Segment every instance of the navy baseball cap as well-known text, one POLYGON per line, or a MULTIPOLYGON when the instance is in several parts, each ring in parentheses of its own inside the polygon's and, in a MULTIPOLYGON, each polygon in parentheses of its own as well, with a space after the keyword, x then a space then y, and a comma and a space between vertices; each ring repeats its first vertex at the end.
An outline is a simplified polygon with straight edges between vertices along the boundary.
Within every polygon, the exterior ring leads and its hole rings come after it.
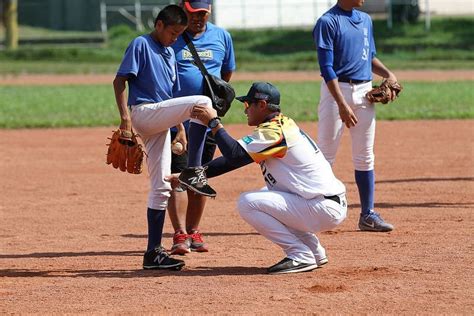
POLYGON ((248 95, 236 97, 236 99, 242 102, 249 102, 259 100, 263 100, 267 101, 267 103, 275 105, 280 105, 280 94, 277 88, 270 83, 266 82, 256 82, 252 84, 252 85, 247 94, 248 95))
POLYGON ((212 0, 185 0, 185 8, 190 12, 194 12, 203 11, 210 12, 211 10, 212 0))

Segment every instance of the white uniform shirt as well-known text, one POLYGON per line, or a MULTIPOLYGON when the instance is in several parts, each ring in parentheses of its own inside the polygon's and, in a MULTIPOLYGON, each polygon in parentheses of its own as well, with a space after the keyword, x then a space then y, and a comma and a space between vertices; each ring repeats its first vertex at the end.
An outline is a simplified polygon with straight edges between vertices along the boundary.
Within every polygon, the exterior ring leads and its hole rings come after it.
POLYGON ((268 189, 278 191, 293 193, 307 199, 312 199, 321 195, 330 196, 345 193, 345 186, 334 175, 331 167, 315 143, 303 132, 299 128, 292 119, 279 114, 268 122, 263 123, 256 127, 253 133, 238 140, 239 144, 245 149, 255 162, 259 163, 268 189))

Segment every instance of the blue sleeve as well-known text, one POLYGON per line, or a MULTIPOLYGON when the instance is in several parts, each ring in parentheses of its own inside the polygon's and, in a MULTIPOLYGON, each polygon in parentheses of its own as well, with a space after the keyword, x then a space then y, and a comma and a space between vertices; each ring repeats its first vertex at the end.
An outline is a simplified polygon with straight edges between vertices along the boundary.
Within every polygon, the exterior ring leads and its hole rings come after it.
POLYGON ((140 68, 141 56, 141 44, 142 40, 138 37, 132 41, 129 45, 126 50, 120 66, 116 74, 124 77, 137 76, 140 68))
POLYGON ((318 47, 317 51, 318 53, 318 60, 322 77, 324 78, 325 82, 327 82, 337 78, 337 76, 333 68, 333 59, 334 59, 332 50, 325 49, 318 47))
POLYGON ((253 162, 253 160, 242 146, 225 131, 226 130, 222 128, 217 131, 215 135, 215 140, 223 156, 232 164, 239 164, 243 160, 250 162, 253 162))
POLYGON ((250 160, 251 161, 244 160, 244 159, 238 163, 234 164, 230 163, 228 159, 223 156, 217 158, 206 164, 204 165, 207 166, 206 175, 208 178, 212 178, 226 173, 244 166, 252 162, 251 158, 249 156, 250 160))
POLYGON ((331 21, 327 18, 323 16, 317 22, 313 30, 313 40, 317 49, 321 48, 329 50, 333 50, 334 46, 335 27, 331 21))
POLYGON ((204 166, 208 167, 206 174, 208 178, 212 178, 244 166, 253 162, 253 160, 248 154, 240 145, 237 141, 230 136, 225 130, 226 129, 220 128, 215 135, 215 140, 223 156, 216 158, 204 166))
POLYGON ((233 42, 230 34, 226 31, 224 32, 225 44, 225 55, 222 66, 221 71, 221 73, 233 72, 236 68, 235 57, 234 53, 233 42))

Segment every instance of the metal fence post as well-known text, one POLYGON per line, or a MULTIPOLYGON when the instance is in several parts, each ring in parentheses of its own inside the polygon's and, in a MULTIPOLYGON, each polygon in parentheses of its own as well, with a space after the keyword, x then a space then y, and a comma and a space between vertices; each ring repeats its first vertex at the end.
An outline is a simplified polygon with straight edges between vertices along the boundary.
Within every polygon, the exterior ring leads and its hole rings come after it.
POLYGON ((106 4, 104 0, 101 0, 100 5, 100 14, 101 32, 104 34, 108 33, 107 32, 107 13, 106 4))
POLYGON ((425 0, 425 11, 426 9, 425 16, 425 30, 428 31, 430 30, 431 24, 431 17, 430 13, 429 0, 425 0))

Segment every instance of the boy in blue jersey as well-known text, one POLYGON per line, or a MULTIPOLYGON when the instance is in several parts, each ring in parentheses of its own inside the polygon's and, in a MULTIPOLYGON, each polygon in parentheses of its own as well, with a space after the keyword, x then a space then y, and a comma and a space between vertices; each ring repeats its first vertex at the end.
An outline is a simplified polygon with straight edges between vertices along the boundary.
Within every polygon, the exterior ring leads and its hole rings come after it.
MULTIPOLYGON (((174 98, 176 92, 180 88, 174 51, 170 47, 187 27, 187 16, 180 6, 170 5, 160 11, 155 21, 155 28, 151 33, 135 38, 128 46, 113 83, 116 101, 121 117, 120 129, 123 136, 131 133, 132 126, 142 138, 148 155, 147 162, 150 179, 150 188, 147 213, 148 225, 148 243, 143 262, 143 269, 181 269, 184 265, 183 261, 169 257, 161 245, 162 232, 167 204, 171 188, 168 182, 164 181, 163 176, 170 173, 171 155, 170 127, 177 126, 179 130, 184 131, 182 122, 190 119, 193 107, 197 105, 212 107, 211 100, 207 97, 202 95, 174 98), (126 92, 126 83, 128 83, 128 99, 126 92)), ((201 194, 213 197, 216 192, 208 185, 204 169, 201 163, 202 150, 207 126, 197 119, 192 117, 188 127, 192 133, 189 140, 189 155, 187 165, 180 180, 181 184, 201 194)))
POLYGON ((336 5, 326 12, 317 22, 313 32, 314 41, 316 45, 321 73, 324 80, 321 86, 321 96, 318 112, 318 143, 327 160, 333 164, 345 125, 350 131, 352 142, 352 154, 355 171, 355 179, 358 187, 361 206, 361 212, 359 220, 359 229, 366 231, 388 232, 394 229, 392 225, 384 221, 378 213, 374 211, 374 200, 375 182, 374 165, 375 111, 374 104, 370 103, 365 95, 372 87, 372 73, 397 82, 395 75, 377 58, 373 34, 372 20, 368 14, 354 9, 363 5, 364 0, 339 0, 336 5))
MULTIPOLYGON (((185 33, 193 43, 204 65, 209 73, 228 82, 231 78, 232 74, 235 69, 235 60, 232 39, 229 33, 223 29, 216 26, 208 21, 211 12, 212 0, 185 0, 180 3, 187 15, 189 23, 185 33)), ((208 246, 204 241, 199 226, 204 210, 206 198, 188 189, 186 195, 182 193, 183 189, 177 188, 171 192, 168 207, 168 213, 175 232, 173 238, 173 245, 171 249, 171 254, 183 255, 192 251, 201 252, 208 252, 208 246), (182 207, 186 202, 187 196, 187 208, 182 207)), ((178 75, 181 87, 175 96, 185 96, 203 94, 203 77, 195 62, 182 34, 172 46, 175 52, 178 66, 178 75)), ((203 164, 212 160, 216 149, 216 145, 211 133, 207 132, 202 159, 203 164)), ((186 166, 187 152, 180 155, 172 153, 171 169, 173 173, 180 173, 186 166)), ((171 131, 172 142, 177 142, 177 131, 174 127, 171 131)))

